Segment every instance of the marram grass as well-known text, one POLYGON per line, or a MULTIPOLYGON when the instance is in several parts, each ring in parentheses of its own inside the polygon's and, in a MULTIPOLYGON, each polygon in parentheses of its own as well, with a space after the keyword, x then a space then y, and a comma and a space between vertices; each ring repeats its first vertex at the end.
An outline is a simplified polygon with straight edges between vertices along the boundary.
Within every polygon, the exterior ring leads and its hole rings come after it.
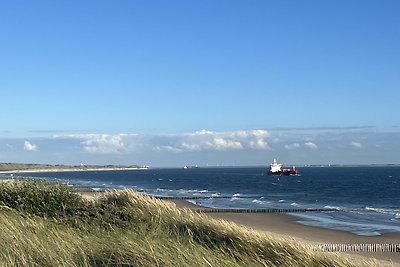
POLYGON ((255 232, 228 222, 214 220, 204 215, 197 214, 185 209, 177 209, 174 204, 139 194, 131 190, 126 190, 104 193, 91 202, 84 199, 70 188, 57 184, 38 181, 16 181, 12 183, 0 183, 0 266, 219 266, 371 266, 372 262, 351 262, 344 258, 331 254, 314 252, 295 242, 255 232))

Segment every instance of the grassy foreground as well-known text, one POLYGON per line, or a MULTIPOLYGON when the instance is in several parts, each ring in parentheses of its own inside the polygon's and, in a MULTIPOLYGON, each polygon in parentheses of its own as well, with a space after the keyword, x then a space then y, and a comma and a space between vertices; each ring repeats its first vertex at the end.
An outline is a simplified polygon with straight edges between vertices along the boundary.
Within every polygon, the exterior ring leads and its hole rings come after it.
POLYGON ((292 241, 287 241, 255 232, 228 222, 212 220, 204 215, 197 214, 187 210, 178 209, 172 204, 128 190, 104 193, 92 201, 85 200, 70 188, 57 184, 40 181, 15 181, 11 183, 0 183, 0 248, 0 266, 248 266, 371 266, 371 262, 350 262, 335 255, 314 252, 292 241))

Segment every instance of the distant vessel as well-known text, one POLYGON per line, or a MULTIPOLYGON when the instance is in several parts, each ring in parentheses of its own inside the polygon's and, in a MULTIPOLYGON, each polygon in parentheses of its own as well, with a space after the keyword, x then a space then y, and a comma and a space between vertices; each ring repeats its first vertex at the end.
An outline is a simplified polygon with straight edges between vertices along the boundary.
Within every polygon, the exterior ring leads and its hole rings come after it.
POLYGON ((286 168, 282 168, 282 164, 278 164, 276 161, 276 159, 275 158, 271 164, 270 163, 270 168, 268 172, 268 175, 291 175, 296 176, 300 175, 298 171, 294 166, 290 169, 286 168))
POLYGON ((199 168, 198 165, 190 166, 185 165, 183 168, 184 169, 198 168, 199 168))

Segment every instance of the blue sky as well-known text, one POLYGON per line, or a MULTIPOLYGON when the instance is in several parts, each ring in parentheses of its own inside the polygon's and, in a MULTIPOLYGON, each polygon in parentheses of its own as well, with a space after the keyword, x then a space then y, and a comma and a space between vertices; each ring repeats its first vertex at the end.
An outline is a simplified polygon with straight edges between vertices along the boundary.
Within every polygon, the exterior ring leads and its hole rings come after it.
POLYGON ((189 164, 216 165, 249 165, 264 164, 276 157, 285 163, 307 164, 330 163, 400 163, 400 108, 398 102, 400 98, 400 3, 396 1, 1 1, 0 6, 0 86, 2 105, 0 132, 0 161, 77 164, 81 161, 94 164, 146 164, 154 166, 177 166, 189 164))

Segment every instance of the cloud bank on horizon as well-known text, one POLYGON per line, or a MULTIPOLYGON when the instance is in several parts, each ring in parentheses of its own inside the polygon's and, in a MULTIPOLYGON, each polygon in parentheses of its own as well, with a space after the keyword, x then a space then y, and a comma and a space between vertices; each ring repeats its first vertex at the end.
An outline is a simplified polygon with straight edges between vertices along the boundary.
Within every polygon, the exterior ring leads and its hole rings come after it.
POLYGON ((392 160, 400 149, 400 132, 395 131, 381 132, 366 128, 362 130, 358 129, 314 130, 267 130, 263 129, 228 131, 213 131, 205 129, 188 133, 166 134, 108 134, 102 133, 80 134, 58 134, 46 137, 22 138, 0 138, 0 161, 12 161, 37 163, 70 164, 78 164, 82 162, 93 164, 139 164, 155 166, 180 166, 189 164, 208 165, 212 166, 221 165, 259 165, 268 163, 272 158, 279 158, 282 162, 297 164, 372 164, 399 163, 392 160))

